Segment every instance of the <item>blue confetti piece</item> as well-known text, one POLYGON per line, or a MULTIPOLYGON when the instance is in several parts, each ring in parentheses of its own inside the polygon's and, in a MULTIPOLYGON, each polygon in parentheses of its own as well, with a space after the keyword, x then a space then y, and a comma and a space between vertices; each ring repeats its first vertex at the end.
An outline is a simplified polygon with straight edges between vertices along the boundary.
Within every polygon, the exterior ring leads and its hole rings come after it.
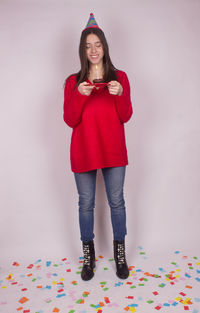
POLYGON ((167 272, 162 268, 160 268, 158 269, 162 272, 167 272))
POLYGON ((56 273, 51 274, 54 276, 58 276, 58 274, 56 273))
POLYGON ((47 268, 48 267, 50 266, 52 262, 51 261, 47 261, 46 264, 47 268))
POLYGON ((200 302, 200 298, 194 298, 195 303, 196 302, 200 302))
POLYGON ((177 306, 178 304, 178 302, 173 302, 172 304, 173 306, 177 306))
POLYGON ((195 280, 199 282, 200 282, 200 278, 196 277, 195 280))
POLYGON ((39 259, 33 264, 37 264, 41 262, 43 260, 39 259))
POLYGON ((121 285, 123 285, 123 283, 121 282, 117 282, 119 283, 115 283, 115 287, 117 287, 121 285))
POLYGON ((129 307, 138 307, 138 304, 131 304, 129 305, 127 306, 129 307))
POLYGON ((51 289, 52 287, 53 286, 47 285, 46 284, 46 289, 51 289))
POLYGON ((185 276, 189 278, 191 278, 191 276, 187 273, 185 273, 185 276))
POLYGON ((200 274, 200 270, 197 269, 197 273, 200 274))
POLYGON ((96 308, 101 308, 100 304, 96 305, 95 309, 96 308))
POLYGON ((55 297, 57 298, 60 298, 64 296, 66 296, 65 292, 64 294, 59 294, 55 297))
POLYGON ((162 305, 169 307, 171 305, 169 303, 165 303, 162 305))
POLYGON ((180 251, 176 251, 173 253, 178 254, 180 253, 180 251))
POLYGON ((142 250, 144 249, 140 246, 138 246, 138 249, 142 250))
POLYGON ((137 270, 135 271, 137 272, 141 272, 143 270, 139 269, 137 270))
POLYGON ((79 257, 80 260, 83 260, 85 258, 83 257, 79 257))

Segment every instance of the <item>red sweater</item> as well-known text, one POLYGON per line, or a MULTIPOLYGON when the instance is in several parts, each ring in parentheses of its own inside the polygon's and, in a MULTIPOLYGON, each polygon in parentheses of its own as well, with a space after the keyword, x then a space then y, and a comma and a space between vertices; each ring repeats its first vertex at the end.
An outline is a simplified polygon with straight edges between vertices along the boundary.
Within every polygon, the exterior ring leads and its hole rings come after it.
MULTIPOLYGON (((125 139, 124 124, 126 122, 131 118, 132 112, 132 106, 130 96, 130 85, 126 73, 122 71, 117 70, 118 81, 120 82, 123 88, 123 92, 121 96, 113 95, 109 94, 108 88, 93 89, 90 96, 83 95, 78 91, 77 87, 74 89, 76 82, 76 76, 72 75, 67 79, 64 91, 64 112, 63 117, 68 126, 73 128, 70 151, 71 167, 72 171, 77 173, 84 172, 100 168, 111 167, 124 166, 128 164, 127 152, 125 139)), ((87 82, 91 83, 88 79, 87 82)))

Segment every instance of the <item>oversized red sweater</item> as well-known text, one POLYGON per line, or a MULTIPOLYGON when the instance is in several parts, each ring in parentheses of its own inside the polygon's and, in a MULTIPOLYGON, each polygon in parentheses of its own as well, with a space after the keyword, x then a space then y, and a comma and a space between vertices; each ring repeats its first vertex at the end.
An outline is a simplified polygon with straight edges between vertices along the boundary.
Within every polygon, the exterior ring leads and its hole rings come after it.
MULTIPOLYGON (((64 101, 63 116, 64 120, 73 130, 71 140, 70 152, 71 166, 72 171, 77 173, 84 172, 100 168, 111 167, 124 166, 128 164, 128 160, 125 137, 124 124, 126 122, 131 118, 132 112, 132 107, 130 95, 130 85, 126 73, 117 69, 118 82, 120 82, 123 88, 123 92, 121 96, 109 94, 108 88, 93 89, 90 96, 83 95, 79 92, 77 86, 74 90, 76 83, 76 75, 71 75, 66 82, 64 92, 64 101)), ((87 83, 91 83, 88 79, 87 83)))

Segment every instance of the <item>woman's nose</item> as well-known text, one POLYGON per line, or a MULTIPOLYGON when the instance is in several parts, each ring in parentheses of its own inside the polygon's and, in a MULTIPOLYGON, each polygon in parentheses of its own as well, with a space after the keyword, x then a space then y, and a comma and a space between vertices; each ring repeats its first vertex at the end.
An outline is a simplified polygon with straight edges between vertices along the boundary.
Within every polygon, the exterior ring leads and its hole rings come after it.
POLYGON ((92 52, 96 52, 96 47, 94 46, 92 46, 92 52))

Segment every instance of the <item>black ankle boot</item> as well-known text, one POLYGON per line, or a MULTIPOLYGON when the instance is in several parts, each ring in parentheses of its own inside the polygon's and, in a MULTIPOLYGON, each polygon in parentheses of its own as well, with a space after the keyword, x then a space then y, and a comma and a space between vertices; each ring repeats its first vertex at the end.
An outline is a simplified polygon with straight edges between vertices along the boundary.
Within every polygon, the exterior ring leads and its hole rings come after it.
POLYGON ((114 257, 116 265, 117 273, 116 271, 117 276, 121 279, 125 279, 128 278, 129 274, 128 266, 127 266, 125 254, 125 242, 123 241, 115 241, 114 239, 114 257))
POLYGON ((81 274, 81 278, 85 281, 90 280, 94 275, 93 269, 95 268, 95 257, 94 242, 92 241, 90 241, 86 243, 83 242, 83 247, 84 261, 82 270, 81 274))

